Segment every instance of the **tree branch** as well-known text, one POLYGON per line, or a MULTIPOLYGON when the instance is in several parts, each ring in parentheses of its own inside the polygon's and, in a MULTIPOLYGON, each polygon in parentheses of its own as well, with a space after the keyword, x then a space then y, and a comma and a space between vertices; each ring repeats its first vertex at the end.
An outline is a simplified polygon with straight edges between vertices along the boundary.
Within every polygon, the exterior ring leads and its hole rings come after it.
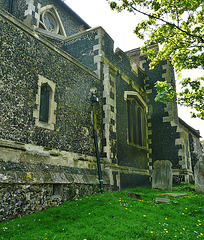
POLYGON ((181 31, 182 32, 188 35, 189 36, 200 39, 202 43, 204 43, 204 39, 200 36, 196 35, 194 35, 184 30, 178 26, 173 23, 171 23, 165 20, 158 17, 153 16, 150 14, 144 12, 137 9, 131 5, 130 7, 137 12, 138 12, 144 15, 150 17, 148 18, 153 18, 161 21, 167 24, 175 27, 181 31))

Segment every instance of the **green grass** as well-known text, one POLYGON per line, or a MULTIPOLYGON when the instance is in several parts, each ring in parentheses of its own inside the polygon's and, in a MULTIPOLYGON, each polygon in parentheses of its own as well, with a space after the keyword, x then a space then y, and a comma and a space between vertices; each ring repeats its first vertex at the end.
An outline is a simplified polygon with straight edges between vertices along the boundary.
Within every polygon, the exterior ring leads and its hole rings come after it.
POLYGON ((81 240, 85 239, 89 240, 98 239, 108 240, 129 239, 188 239, 193 240, 199 238, 204 239, 204 194, 199 194, 185 190, 185 185, 174 187, 173 192, 187 192, 187 196, 175 198, 170 197, 170 203, 156 204, 155 199, 159 193, 163 193, 168 191, 153 191, 150 186, 131 189, 129 191, 140 193, 142 194, 142 200, 128 197, 126 192, 122 191, 102 194, 98 193, 69 201, 60 206, 56 206, 41 212, 13 220, 0 223, 0 239, 29 239, 33 240, 38 239, 68 239, 81 240))

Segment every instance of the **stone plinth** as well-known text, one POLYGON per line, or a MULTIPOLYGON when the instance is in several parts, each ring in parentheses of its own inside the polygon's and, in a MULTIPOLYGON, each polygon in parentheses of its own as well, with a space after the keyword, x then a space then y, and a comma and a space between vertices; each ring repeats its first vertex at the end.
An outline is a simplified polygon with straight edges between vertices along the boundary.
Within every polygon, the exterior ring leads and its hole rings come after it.
POLYGON ((152 182, 152 189, 165 189, 172 190, 172 175, 173 175, 171 167, 172 167, 172 163, 170 161, 166 160, 158 160, 154 163, 153 167, 152 182))
POLYGON ((200 160, 202 161, 198 161, 195 166, 194 170, 195 176, 195 191, 200 193, 204 193, 204 160, 200 160))

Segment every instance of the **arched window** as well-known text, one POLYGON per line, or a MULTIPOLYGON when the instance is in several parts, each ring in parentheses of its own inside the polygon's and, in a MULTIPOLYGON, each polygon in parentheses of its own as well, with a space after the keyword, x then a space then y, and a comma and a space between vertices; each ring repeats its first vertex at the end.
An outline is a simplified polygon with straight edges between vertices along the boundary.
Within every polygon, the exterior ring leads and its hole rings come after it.
POLYGON ((37 127, 41 127, 47 129, 54 130, 54 126, 56 122, 56 116, 55 112, 57 107, 57 103, 54 101, 55 91, 55 83, 40 75, 38 75, 39 80, 38 81, 38 90, 36 96, 36 107, 33 111, 33 116, 35 119, 35 124, 37 127))
POLYGON ((53 33, 58 34, 65 36, 66 36, 65 30, 62 23, 59 15, 57 11, 54 6, 55 5, 47 5, 43 7, 42 6, 40 13, 39 29, 40 28, 46 30, 53 33))
POLYGON ((146 115, 147 106, 143 99, 142 99, 138 93, 132 92, 125 92, 125 100, 127 101, 127 105, 128 125, 128 141, 129 143, 139 147, 146 147, 147 142, 147 138, 146 133, 147 133, 146 128, 147 128, 146 115))
POLYGON ((132 133, 131 128, 132 124, 131 111, 131 101, 129 100, 127 100, 127 104, 128 118, 128 139, 130 143, 132 140, 131 141, 132 137, 132 133))
POLYGON ((39 120, 43 122, 49 123, 48 122, 49 118, 49 114, 50 98, 51 90, 49 86, 47 85, 49 84, 43 84, 41 87, 40 104, 39 120))
POLYGON ((136 102, 134 98, 132 101, 132 105, 131 103, 132 107, 132 127, 133 143, 136 144, 137 144, 137 127, 136 112, 136 102))
POLYGON ((139 146, 143 146, 142 139, 142 122, 141 113, 141 109, 142 108, 138 107, 137 112, 137 119, 138 129, 137 127, 138 131, 138 142, 137 142, 139 146))

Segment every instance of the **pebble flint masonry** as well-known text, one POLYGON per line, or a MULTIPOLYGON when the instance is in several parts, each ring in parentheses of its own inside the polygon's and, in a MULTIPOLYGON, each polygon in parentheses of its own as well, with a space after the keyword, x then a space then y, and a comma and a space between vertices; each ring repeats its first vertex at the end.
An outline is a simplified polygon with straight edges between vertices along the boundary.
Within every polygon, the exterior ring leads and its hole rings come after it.
POLYGON ((90 100, 92 95, 96 96, 99 102, 95 108, 97 123, 96 127, 97 139, 104 191, 108 191, 147 184, 151 179, 153 163, 159 160, 167 160, 172 163, 173 182, 188 182, 194 179, 194 166, 202 154, 201 145, 199 141, 200 134, 178 117, 177 108, 175 101, 165 104, 154 101, 156 93, 154 86, 155 81, 166 81, 175 88, 174 72, 169 60, 161 62, 154 70, 149 70, 149 61, 146 56, 141 54, 139 48, 124 52, 118 48, 114 51, 114 42, 102 27, 91 27, 61 0, 0 0, 0 47, 1 65, 0 74, 0 221, 35 212, 84 194, 96 191, 99 186, 97 163, 93 135, 93 108, 90 100))

